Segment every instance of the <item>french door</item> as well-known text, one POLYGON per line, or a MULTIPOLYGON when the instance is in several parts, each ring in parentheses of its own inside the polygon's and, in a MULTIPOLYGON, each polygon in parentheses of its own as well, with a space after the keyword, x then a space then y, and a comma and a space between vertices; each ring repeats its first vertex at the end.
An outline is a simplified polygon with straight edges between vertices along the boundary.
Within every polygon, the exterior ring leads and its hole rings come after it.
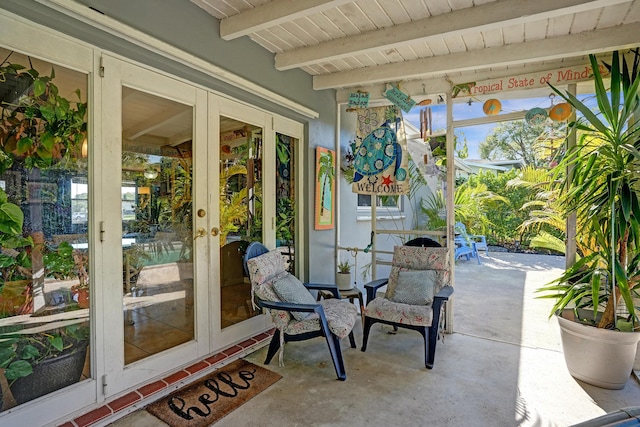
POLYGON ((100 234, 104 249, 103 265, 104 359, 104 395, 110 396, 185 363, 243 340, 267 329, 271 320, 252 303, 249 279, 243 267, 244 248, 252 241, 260 241, 272 249, 280 250, 291 272, 301 273, 295 248, 300 246, 302 207, 296 201, 296 182, 301 182, 296 164, 301 164, 302 125, 117 59, 105 56, 103 81, 101 174, 99 194, 102 208, 100 234))
POLYGON ((102 205, 101 240, 105 246, 103 288, 105 321, 104 342, 104 394, 108 396, 133 386, 205 354, 210 351, 210 335, 208 325, 209 292, 208 243, 207 140, 207 95, 205 91, 162 75, 104 55, 102 119, 103 140, 101 193, 102 205))

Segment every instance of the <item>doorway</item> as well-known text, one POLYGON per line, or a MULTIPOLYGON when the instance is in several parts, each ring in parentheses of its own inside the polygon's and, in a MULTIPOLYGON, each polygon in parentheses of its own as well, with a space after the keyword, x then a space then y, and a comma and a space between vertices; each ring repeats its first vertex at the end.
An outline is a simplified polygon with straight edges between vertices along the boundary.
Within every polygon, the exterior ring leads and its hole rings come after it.
POLYGON ((103 131, 105 142, 102 154, 103 163, 119 167, 103 167, 100 197, 105 220, 102 225, 105 248, 104 307, 108 324, 113 326, 105 336, 107 383, 105 394, 117 393, 147 379, 149 370, 165 372, 181 364, 246 339, 269 328, 271 320, 252 304, 249 278, 243 267, 244 248, 252 241, 259 241, 272 248, 282 245, 281 250, 293 269, 297 232, 294 171, 302 127, 254 108, 207 92, 190 85, 114 58, 104 57, 106 74, 103 84, 103 131), (122 287, 105 283, 122 283, 122 287))

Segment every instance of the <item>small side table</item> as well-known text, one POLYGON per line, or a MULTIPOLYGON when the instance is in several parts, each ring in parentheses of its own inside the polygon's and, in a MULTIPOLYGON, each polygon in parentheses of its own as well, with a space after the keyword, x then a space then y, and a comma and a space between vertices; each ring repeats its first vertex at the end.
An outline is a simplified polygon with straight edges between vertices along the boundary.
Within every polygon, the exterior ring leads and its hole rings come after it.
MULTIPOLYGON (((362 291, 356 287, 349 290, 339 290, 341 299, 348 299, 352 304, 357 297, 360 305, 362 324, 364 327, 364 299, 362 291)), ((334 296, 330 291, 322 290, 318 292, 317 301, 320 301, 321 298, 331 298, 334 296)))

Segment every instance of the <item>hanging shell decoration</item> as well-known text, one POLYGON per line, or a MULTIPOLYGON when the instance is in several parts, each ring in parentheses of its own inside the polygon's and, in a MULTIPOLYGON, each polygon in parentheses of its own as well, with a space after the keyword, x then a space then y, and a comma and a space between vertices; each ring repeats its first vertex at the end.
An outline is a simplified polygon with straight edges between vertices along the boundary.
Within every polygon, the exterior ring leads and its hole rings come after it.
POLYGON ((525 114, 525 118, 526 122, 530 125, 539 125, 544 123, 548 117, 547 111, 542 108, 536 107, 531 109, 525 114))
POLYGON ((485 101, 483 105, 483 110, 486 115, 496 115, 500 113, 501 109, 501 102, 497 99, 490 99, 486 101, 485 101))
POLYGON ((554 121, 562 121, 566 120, 571 116, 572 112, 572 108, 570 104, 565 102, 566 103, 561 103, 553 106, 549 112, 549 118, 554 121))

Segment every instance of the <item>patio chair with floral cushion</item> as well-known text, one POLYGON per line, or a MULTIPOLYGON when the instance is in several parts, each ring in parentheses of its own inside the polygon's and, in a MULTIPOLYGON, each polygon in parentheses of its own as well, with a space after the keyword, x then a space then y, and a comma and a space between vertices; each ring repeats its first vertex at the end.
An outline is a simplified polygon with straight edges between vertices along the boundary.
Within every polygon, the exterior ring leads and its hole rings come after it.
POLYGON ((450 274, 448 248, 399 246, 394 248, 391 271, 388 278, 376 280, 366 284, 367 302, 365 309, 365 323, 363 329, 363 339, 362 352, 366 351, 371 326, 376 322, 417 331, 423 336, 425 348, 425 366, 429 369, 433 368, 436 347, 443 304, 453 294, 453 289, 449 284, 450 274), (384 285, 388 285, 384 296, 376 297, 377 290, 384 285))
POLYGON ((269 346, 265 364, 269 363, 280 348, 279 361, 283 366, 284 345, 290 341, 299 341, 322 336, 326 339, 338 379, 345 380, 346 374, 340 344, 340 340, 348 335, 352 349, 356 347, 353 330, 358 314, 354 305, 345 300, 341 300, 337 286, 332 284, 304 284, 286 270, 282 254, 277 251, 269 251, 261 243, 255 242, 248 246, 245 256, 245 261, 251 282, 253 299, 260 307, 267 309, 270 313, 276 329, 269 346), (334 297, 317 302, 309 290, 327 290, 332 292, 334 297))

